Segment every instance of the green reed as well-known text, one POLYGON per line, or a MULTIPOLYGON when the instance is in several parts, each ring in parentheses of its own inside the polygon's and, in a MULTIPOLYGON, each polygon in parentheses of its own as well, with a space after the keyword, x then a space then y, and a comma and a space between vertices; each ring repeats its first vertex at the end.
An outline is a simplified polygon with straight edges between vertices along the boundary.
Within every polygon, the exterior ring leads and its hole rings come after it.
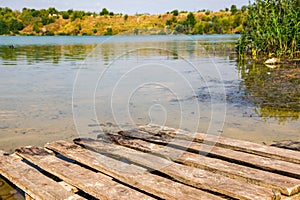
POLYGON ((237 44, 237 50, 240 56, 250 55, 253 59, 260 58, 271 57, 295 59, 296 58, 300 58, 300 0, 255 0, 255 2, 248 7, 248 14, 244 26, 244 31, 237 44))

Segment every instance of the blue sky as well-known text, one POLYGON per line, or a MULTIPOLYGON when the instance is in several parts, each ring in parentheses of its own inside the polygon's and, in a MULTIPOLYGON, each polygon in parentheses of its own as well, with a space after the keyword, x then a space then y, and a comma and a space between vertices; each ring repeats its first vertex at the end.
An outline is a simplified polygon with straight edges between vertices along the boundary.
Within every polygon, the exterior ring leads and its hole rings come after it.
POLYGON ((100 12, 102 8, 106 8, 110 11, 117 13, 125 13, 129 14, 144 13, 156 14, 174 10, 174 9, 190 11, 195 11, 205 9, 216 11, 229 7, 233 4, 237 5, 239 8, 243 5, 248 5, 249 0, 171 0, 173 1, 167 0, 89 0, 85 1, 81 0, 0 0, 0 7, 9 7, 15 9, 21 10, 23 7, 39 9, 43 8, 54 7, 60 10, 66 10, 70 9, 100 12))

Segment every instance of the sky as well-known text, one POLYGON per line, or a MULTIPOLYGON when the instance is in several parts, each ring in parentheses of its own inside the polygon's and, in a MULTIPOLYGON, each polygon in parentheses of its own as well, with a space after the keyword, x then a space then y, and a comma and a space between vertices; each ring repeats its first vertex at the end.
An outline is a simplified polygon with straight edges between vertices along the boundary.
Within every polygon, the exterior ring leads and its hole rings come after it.
POLYGON ((230 8, 230 6, 234 4, 239 8, 244 5, 248 5, 250 0, 170 0, 104 0, 86 0, 88 1, 80 0, 0 0, 0 7, 8 7, 10 8, 20 10, 25 7, 28 8, 40 9, 45 8, 54 7, 59 11, 71 9, 76 10, 82 10, 86 11, 99 12, 104 8, 115 13, 132 14, 140 13, 139 14, 147 13, 154 14, 160 14, 177 9, 180 11, 196 11, 204 9, 208 9, 214 11, 218 11, 227 7, 230 8))

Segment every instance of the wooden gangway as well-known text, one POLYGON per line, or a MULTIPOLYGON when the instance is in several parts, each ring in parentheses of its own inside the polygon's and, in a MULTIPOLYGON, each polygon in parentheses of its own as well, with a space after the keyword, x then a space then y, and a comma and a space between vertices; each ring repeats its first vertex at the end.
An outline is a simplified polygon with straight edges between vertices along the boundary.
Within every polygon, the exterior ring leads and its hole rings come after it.
POLYGON ((280 199, 293 200, 300 199, 300 152, 243 141, 221 137, 199 133, 193 133, 186 131, 152 124, 148 124, 137 129, 99 135, 97 139, 83 138, 74 139, 74 143, 59 141, 48 143, 43 147, 23 147, 16 150, 14 154, 10 155, 0 152, 0 174, 23 191, 28 199, 127 199, 201 199, 205 200, 214 199, 252 199, 263 200, 280 199))

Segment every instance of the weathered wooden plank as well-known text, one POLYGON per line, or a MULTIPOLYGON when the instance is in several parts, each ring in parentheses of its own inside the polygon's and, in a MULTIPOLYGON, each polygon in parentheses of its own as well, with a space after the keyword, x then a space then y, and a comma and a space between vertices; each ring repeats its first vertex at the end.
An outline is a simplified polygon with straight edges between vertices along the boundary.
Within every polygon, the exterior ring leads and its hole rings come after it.
POLYGON ((185 185, 177 182, 172 181, 166 178, 151 174, 144 168, 140 167, 113 159, 104 155, 99 154, 88 150, 81 147, 80 146, 63 141, 59 141, 46 144, 45 147, 54 151, 60 154, 83 164, 89 166, 110 176, 118 180, 131 185, 142 190, 155 195, 164 199, 187 199, 218 200, 222 199, 222 198, 191 187, 185 185))
POLYGON ((74 142, 92 149, 99 152, 109 154, 120 157, 120 158, 124 158, 134 163, 137 163, 168 175, 176 180, 195 187, 220 193, 229 196, 233 198, 244 199, 280 199, 280 192, 275 192, 270 189, 233 179, 201 169, 179 164, 173 162, 157 156, 116 145, 103 142, 99 140, 85 139, 75 139, 74 142))
POLYGON ((16 154, 23 158, 40 167, 44 170, 54 175, 68 183, 99 199, 114 199, 118 196, 118 199, 134 199, 138 200, 143 199, 154 199, 142 193, 127 187, 121 184, 114 181, 109 177, 102 174, 91 171, 76 164, 71 163, 58 158, 54 155, 49 153, 42 148, 38 147, 24 147, 16 150, 16 154))
POLYGON ((75 187, 63 181, 61 181, 58 183, 62 186, 68 191, 75 193, 79 191, 78 188, 75 187))
POLYGON ((183 139, 197 142, 201 142, 205 141, 205 143, 235 150, 254 154, 276 159, 295 163, 300 164, 300 152, 264 145, 251 142, 238 140, 224 137, 211 135, 200 133, 193 133, 179 129, 163 126, 152 124, 147 125, 138 127, 141 130, 143 130, 149 133, 159 135, 165 135, 170 137, 183 139))
POLYGON ((27 194, 25 194, 25 200, 34 200, 32 197, 27 194))
MULTIPOLYGON (((250 153, 239 151, 234 150, 226 148, 210 145, 203 143, 189 141, 185 140, 178 139, 174 139, 166 138, 164 135, 160 141, 160 143, 177 146, 179 148, 183 148, 188 149, 197 153, 208 154, 216 156, 221 158, 228 159, 235 162, 247 164, 269 171, 286 175, 296 178, 300 178, 300 165, 295 163, 290 162, 281 160, 277 160, 276 158, 271 158, 250 153)), ((152 139, 154 136, 150 137, 151 141, 157 142, 159 140, 156 138, 153 141, 152 139)), ((159 133, 154 135, 159 138, 159 133)), ((175 134, 174 132, 170 134, 175 134)))
POLYGON ((285 200, 299 200, 300 198, 300 194, 295 194, 297 195, 289 196, 290 197, 282 196, 282 198, 280 199, 285 200))
POLYGON ((281 193, 289 196, 300 192, 300 180, 276 174, 244 166, 231 163, 217 159, 211 158, 197 154, 186 152, 182 150, 166 146, 159 145, 140 140, 141 139, 147 140, 150 136, 148 134, 144 134, 140 132, 130 131, 132 132, 123 132, 123 131, 119 133, 123 136, 116 135, 110 135, 111 140, 120 145, 128 147, 142 151, 147 152, 175 161, 191 166, 201 168, 233 178, 243 180, 247 182, 274 189, 279 190, 281 193), (132 138, 125 138, 124 136, 130 137, 132 138), (140 138, 138 139, 131 139, 133 138, 140 138))
POLYGON ((12 156, 6 155, 0 152, 0 174, 6 178, 22 190, 31 197, 37 200, 47 200, 68 199, 70 200, 85 199, 81 197, 66 190, 58 183, 42 174, 37 170, 31 167, 23 162, 19 159, 12 156))

